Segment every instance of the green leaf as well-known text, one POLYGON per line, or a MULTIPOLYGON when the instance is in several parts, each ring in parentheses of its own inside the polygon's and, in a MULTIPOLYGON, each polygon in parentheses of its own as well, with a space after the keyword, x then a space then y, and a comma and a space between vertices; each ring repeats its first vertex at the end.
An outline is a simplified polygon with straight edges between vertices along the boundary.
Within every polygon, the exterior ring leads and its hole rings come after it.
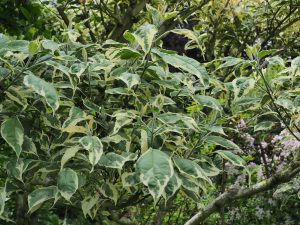
POLYGON ((28 50, 29 54, 33 55, 37 53, 38 51, 39 46, 37 41, 31 41, 28 46, 28 50))
POLYGON ((23 180, 22 176, 23 174, 26 170, 28 166, 31 161, 31 160, 16 159, 12 159, 7 163, 6 168, 9 175, 14 177, 20 181, 23 182, 23 180))
POLYGON ((93 219, 95 217, 97 210, 94 212, 92 212, 92 209, 95 208, 95 207, 99 201, 99 195, 97 194, 94 196, 89 196, 84 198, 84 200, 82 200, 81 205, 82 210, 85 218, 86 218, 86 215, 88 215, 93 219))
POLYGON ((54 111, 56 111, 59 107, 59 98, 57 93, 55 89, 51 84, 36 76, 32 74, 31 74, 24 76, 24 84, 28 87, 32 88, 36 93, 44 97, 47 103, 52 109, 54 111))
POLYGON ((120 57, 118 58, 123 59, 125 60, 141 58, 142 56, 143 55, 139 53, 139 52, 134 49, 128 47, 124 47, 120 49, 118 49, 117 55, 116 53, 116 57, 120 57))
POLYGON ((70 67, 69 72, 69 73, 74 74, 78 77, 79 81, 81 76, 84 73, 87 68, 87 65, 84 63, 75 63, 70 67))
POLYGON ((57 187, 55 186, 51 186, 49 187, 43 187, 36 190, 35 190, 28 195, 28 202, 29 212, 33 213, 35 211, 41 206, 41 204, 50 199, 55 198, 56 198, 58 191, 57 187))
POLYGON ((241 97, 249 93, 255 86, 255 80, 251 78, 241 77, 237 78, 232 81, 233 90, 234 94, 234 99, 236 100, 241 97))
POLYGON ((123 35, 124 38, 132 44, 134 44, 136 41, 134 34, 128 31, 125 31, 123 35))
POLYGON ((75 193, 78 188, 78 178, 77 173, 73 170, 69 168, 64 168, 59 172, 58 177, 57 183, 58 189, 61 195, 68 201, 70 201, 70 199, 74 193, 75 193))
POLYGON ((82 101, 84 102, 83 103, 86 108, 94 112, 99 113, 100 113, 101 109, 101 107, 99 106, 87 99, 86 99, 82 101))
POLYGON ((136 74, 126 72, 124 73, 123 73, 119 76, 116 78, 122 80, 127 86, 130 89, 132 89, 132 87, 138 84, 140 84, 141 80, 140 82, 140 76, 136 74))
POLYGON ((24 129, 22 125, 17 117, 12 117, 7 119, 2 123, 1 128, 1 135, 6 142, 12 147, 18 158, 20 155, 22 150, 22 146, 24 141, 24 129))
POLYGON ((222 108, 220 104, 215 98, 208 96, 201 95, 197 95, 192 97, 194 100, 196 102, 201 105, 214 109, 220 111, 222 110, 222 108))
POLYGON ((123 187, 131 187, 136 185, 140 183, 141 182, 139 176, 139 174, 135 172, 127 173, 129 172, 124 172, 121 176, 123 187))
POLYGON ((244 167, 246 164, 246 162, 239 156, 235 154, 230 151, 220 150, 214 152, 218 154, 221 156, 221 157, 229 161, 233 164, 237 166, 244 167))
POLYGON ((78 146, 72 146, 74 147, 70 147, 66 149, 64 154, 61 160, 61 170, 65 164, 72 158, 73 158, 80 149, 80 147, 78 146))
POLYGON ((63 123, 62 128, 65 128, 72 125, 76 125, 78 123, 87 119, 87 116, 85 112, 79 108, 74 106, 74 107, 71 108, 69 112, 69 116, 65 122, 63 123))
POLYGON ((53 68, 62 72, 66 75, 68 76, 68 78, 73 90, 74 93, 76 88, 76 83, 75 78, 72 74, 72 77, 69 72, 69 68, 66 66, 59 63, 55 61, 46 61, 45 63, 48 65, 53 67, 53 68))
POLYGON ((102 155, 99 162, 97 163, 101 166, 103 166, 109 168, 122 169, 122 168, 127 161, 133 161, 137 159, 137 154, 133 153, 125 152, 121 155, 116 154, 116 153, 111 152, 104 155, 102 155))
POLYGON ((219 145, 226 148, 231 149, 241 149, 236 144, 229 140, 219 136, 208 135, 210 136, 207 136, 205 140, 206 140, 206 142, 217 145, 219 145))
POLYGON ((178 176, 176 172, 175 171, 173 175, 170 179, 166 187, 165 188, 163 195, 163 197, 164 197, 166 201, 173 196, 176 192, 181 186, 182 182, 180 178, 178 176))
MULTIPOLYGON (((158 32, 157 28, 154 25, 150 24, 146 24, 148 25, 143 25, 138 28, 133 34, 134 38, 135 36, 135 41, 141 46, 145 54, 147 54, 150 50, 156 34, 158 32)), ((132 40, 132 38, 129 39, 132 40)))
POLYGON ((295 107, 293 103, 294 102, 288 99, 281 98, 276 100, 275 99, 274 103, 288 110, 292 110, 291 111, 295 109, 295 107))
POLYGON ((261 122, 254 126, 254 132, 265 130, 271 130, 272 128, 275 124, 274 122, 270 121, 265 121, 261 122))
POLYGON ((193 118, 183 115, 185 114, 173 113, 162 113, 164 114, 160 114, 157 118, 164 123, 171 125, 178 124, 178 126, 181 122, 186 128, 192 129, 196 131, 198 131, 198 127, 197 124, 193 118))
POLYGON ((217 70, 222 68, 226 68, 229 67, 234 66, 243 62, 243 59, 232 57, 229 56, 229 57, 222 58, 221 60, 224 61, 226 61, 218 67, 217 70))
POLYGON ((191 160, 186 159, 175 156, 173 159, 174 159, 174 163, 178 169, 180 173, 186 176, 190 176, 197 179, 200 178, 209 182, 210 183, 211 183, 210 179, 207 177, 203 169, 195 162, 191 160))
POLYGON ((136 164, 136 171, 140 174, 140 178, 143 183, 148 187, 150 193, 154 199, 155 205, 159 199, 162 195, 168 183, 174 172, 171 159, 167 154, 159 150, 154 149, 150 149, 142 155, 138 160, 136 164))
POLYGON ((22 147, 23 151, 26 152, 31 153, 37 155, 38 155, 36 147, 34 143, 31 138, 30 138, 26 136, 24 136, 24 141, 22 147))
POLYGON ((93 171, 94 166, 97 164, 101 157, 103 153, 103 147, 102 143, 98 137, 94 136, 85 136, 80 139, 79 142, 88 152, 89 150, 89 160, 92 165, 92 170, 90 171, 93 171))
POLYGON ((8 42, 6 46, 6 50, 7 48, 10 51, 14 51, 12 52, 16 51, 26 53, 28 53, 29 47, 28 49, 29 43, 30 42, 23 40, 15 40, 8 42))
POLYGON ((119 196, 118 192, 116 188, 113 184, 106 182, 104 182, 99 189, 99 190, 104 196, 113 200, 116 206, 117 203, 117 199, 118 201, 119 196))
POLYGON ((1 217, 4 212, 5 207, 5 203, 8 198, 7 199, 6 187, 0 187, 0 220, 1 218, 1 217))
POLYGON ((156 49, 155 48, 152 52, 160 56, 163 60, 164 61, 169 64, 176 68, 178 68, 188 72, 196 76, 199 80, 203 86, 207 86, 209 79, 209 78, 208 74, 206 70, 199 62, 194 59, 185 56, 181 56, 176 54, 167 54, 160 51, 156 49))
POLYGON ((53 52, 57 50, 57 48, 58 50, 60 45, 55 42, 51 40, 44 40, 42 43, 43 48, 49 50, 51 50, 53 52))

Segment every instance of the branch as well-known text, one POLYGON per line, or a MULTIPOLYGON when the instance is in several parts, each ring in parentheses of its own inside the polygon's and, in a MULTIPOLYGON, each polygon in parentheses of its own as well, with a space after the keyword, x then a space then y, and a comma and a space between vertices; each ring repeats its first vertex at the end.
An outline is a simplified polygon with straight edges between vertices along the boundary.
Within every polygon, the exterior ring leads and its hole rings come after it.
POLYGON ((297 8, 298 7, 295 7, 287 14, 285 18, 281 20, 277 26, 272 30, 274 31, 269 32, 269 34, 266 39, 262 42, 261 47, 262 48, 263 48, 268 44, 269 40, 278 35, 278 34, 294 24, 295 23, 300 20, 300 18, 298 17, 297 17, 282 27, 281 27, 284 23, 286 21, 291 17, 294 12, 296 12, 297 8))
POLYGON ((121 40, 124 32, 132 27, 133 23, 134 23, 133 18, 137 16, 141 10, 143 10, 147 3, 151 1, 149 0, 140 0, 138 4, 137 1, 137 0, 136 1, 133 8, 129 7, 127 11, 126 11, 124 15, 121 19, 122 23, 120 25, 118 22, 112 31, 109 35, 109 38, 115 40, 121 40))
MULTIPOLYGON (((176 20, 168 20, 164 21, 160 28, 159 29, 159 34, 161 35, 159 39, 160 39, 167 35, 169 33, 165 32, 174 29, 177 25, 181 23, 179 19, 176 20)), ((181 17, 181 20, 185 20, 198 10, 199 10, 204 6, 209 3, 209 0, 204 0, 201 4, 193 7, 187 8, 179 12, 178 15, 179 16, 181 17)))
POLYGON ((227 204, 231 203, 236 200, 244 198, 248 198, 253 196, 259 193, 275 188, 279 185, 288 182, 297 175, 300 171, 300 162, 298 161, 290 166, 284 171, 280 173, 276 174, 270 178, 248 188, 242 189, 241 190, 237 189, 230 189, 225 192, 218 197, 205 208, 201 211, 196 214, 190 219, 184 225, 198 225, 212 214, 218 211, 227 204))

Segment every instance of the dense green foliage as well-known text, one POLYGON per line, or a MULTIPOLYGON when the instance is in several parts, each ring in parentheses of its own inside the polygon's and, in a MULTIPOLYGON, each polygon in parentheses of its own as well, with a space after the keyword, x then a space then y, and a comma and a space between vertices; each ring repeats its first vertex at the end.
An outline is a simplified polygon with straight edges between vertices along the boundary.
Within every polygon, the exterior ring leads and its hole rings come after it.
POLYGON ((300 63, 299 34, 300 9, 298 1, 234 1, 133 1, 16 1, 0 2, 0 84, 0 118, 1 124, 0 153, 0 224, 200 224, 206 219, 205 224, 296 224, 300 219, 299 207, 300 187, 299 167, 300 133, 300 63))

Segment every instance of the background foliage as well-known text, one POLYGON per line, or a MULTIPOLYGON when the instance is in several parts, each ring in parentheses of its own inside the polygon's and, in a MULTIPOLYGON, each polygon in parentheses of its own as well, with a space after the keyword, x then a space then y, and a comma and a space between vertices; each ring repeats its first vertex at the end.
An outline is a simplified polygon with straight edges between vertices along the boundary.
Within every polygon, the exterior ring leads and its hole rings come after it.
POLYGON ((297 224, 298 218, 299 193, 300 103, 299 90, 300 62, 299 34, 300 6, 297 0, 281 1, 239 0, 209 1, 136 1, 92 0, 70 1, 34 1, 17 0, 0 2, 0 113, 1 127, 0 216, 2 224, 202 224, 297 224))

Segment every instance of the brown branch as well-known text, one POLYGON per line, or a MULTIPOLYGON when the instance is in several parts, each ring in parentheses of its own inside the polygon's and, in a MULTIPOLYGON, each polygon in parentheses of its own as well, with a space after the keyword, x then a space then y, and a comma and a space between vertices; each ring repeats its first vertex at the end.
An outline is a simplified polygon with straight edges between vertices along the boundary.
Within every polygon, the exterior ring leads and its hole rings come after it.
POLYGON ((292 16, 292 14, 296 12, 297 8, 296 6, 295 8, 291 9, 289 13, 290 14, 287 14, 285 18, 283 18, 275 28, 269 34, 266 39, 262 42, 261 47, 262 48, 264 48, 267 44, 271 38, 276 37, 279 33, 283 31, 295 23, 300 20, 300 17, 297 17, 282 27, 281 27, 284 23, 285 22, 292 16))
POLYGON ((135 6, 133 8, 129 7, 122 18, 120 19, 121 23, 117 23, 116 25, 109 35, 109 39, 120 40, 118 41, 123 40, 123 36, 122 36, 125 31, 131 28, 134 23, 133 17, 134 19, 145 7, 148 2, 150 2, 150 0, 140 0, 138 3, 137 1, 133 4, 131 5, 135 6))
MULTIPOLYGON (((160 39, 167 35, 166 31, 168 31, 174 29, 179 23, 180 25, 180 20, 178 19, 176 20, 168 20, 164 21, 160 28, 159 29, 159 34, 162 35, 158 38, 160 39)), ((184 20, 191 16, 192 14, 198 10, 200 10, 202 7, 210 2, 209 0, 204 0, 201 4, 196 6, 185 9, 178 13, 178 18, 180 15, 181 20, 184 20)))
POLYGON ((259 193, 276 188, 279 185, 288 182, 297 175, 300 171, 300 162, 298 161, 290 166, 284 171, 280 173, 276 174, 270 178, 248 188, 242 189, 241 190, 237 189, 230 189, 225 192, 218 197, 201 211, 196 214, 185 223, 185 225, 198 225, 212 214, 218 211, 223 207, 231 203, 236 200, 251 197, 259 193))

